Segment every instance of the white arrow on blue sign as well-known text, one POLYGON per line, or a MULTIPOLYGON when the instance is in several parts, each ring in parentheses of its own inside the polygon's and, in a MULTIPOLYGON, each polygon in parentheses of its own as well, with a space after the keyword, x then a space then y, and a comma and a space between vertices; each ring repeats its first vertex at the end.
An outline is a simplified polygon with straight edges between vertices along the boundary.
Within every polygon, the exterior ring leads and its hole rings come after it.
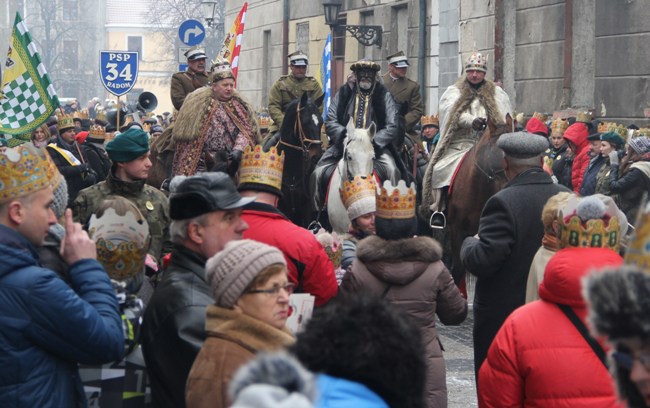
POLYGON ((192 46, 200 44, 204 40, 205 36, 205 27, 197 20, 192 19, 184 21, 180 26, 179 29, 179 37, 181 41, 188 46, 192 46))
POLYGON ((100 51, 100 74, 103 85, 107 91, 116 96, 121 96, 127 93, 132 89, 136 82, 138 74, 138 52, 114 51, 100 51))

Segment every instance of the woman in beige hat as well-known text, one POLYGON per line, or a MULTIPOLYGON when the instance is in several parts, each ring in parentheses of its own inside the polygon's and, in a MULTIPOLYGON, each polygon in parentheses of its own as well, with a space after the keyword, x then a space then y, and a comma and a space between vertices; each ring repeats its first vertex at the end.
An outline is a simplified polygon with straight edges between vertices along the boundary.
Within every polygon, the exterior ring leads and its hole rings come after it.
POLYGON ((215 304, 208 306, 206 313, 206 339, 190 371, 186 388, 186 403, 188 408, 205 407, 219 408, 229 406, 227 390, 231 379, 237 369, 253 358, 257 352, 277 350, 294 343, 294 337, 285 325, 289 312, 289 298, 294 286, 288 279, 285 259, 281 251, 274 247, 251 240, 230 241, 223 250, 206 262, 206 279, 213 292, 215 304))

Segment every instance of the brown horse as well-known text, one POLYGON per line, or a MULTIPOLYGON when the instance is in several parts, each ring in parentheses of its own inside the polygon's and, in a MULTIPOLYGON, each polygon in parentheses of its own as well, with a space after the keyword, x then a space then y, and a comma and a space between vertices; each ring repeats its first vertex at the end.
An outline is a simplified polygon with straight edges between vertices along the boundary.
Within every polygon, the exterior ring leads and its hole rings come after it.
POLYGON ((451 255, 451 273, 457 285, 462 282, 466 272, 460 259, 460 249, 463 241, 466 237, 475 235, 478 231, 480 215, 485 204, 490 197, 503 188, 506 182, 503 165, 503 151, 496 146, 496 141, 501 134, 512 131, 512 118, 507 115, 505 124, 498 125, 492 120, 488 118, 488 125, 476 145, 467 152, 456 173, 448 200, 447 229, 446 227, 445 247, 451 255))

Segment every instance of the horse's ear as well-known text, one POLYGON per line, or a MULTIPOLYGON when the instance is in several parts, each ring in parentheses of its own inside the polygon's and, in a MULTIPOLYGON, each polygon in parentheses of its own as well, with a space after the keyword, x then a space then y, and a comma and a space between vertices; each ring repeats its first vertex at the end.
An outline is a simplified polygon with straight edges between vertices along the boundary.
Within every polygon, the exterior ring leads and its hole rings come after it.
POLYGON ((304 92, 301 98, 300 99, 300 106, 306 106, 308 102, 309 98, 309 96, 307 92, 304 92))
POLYGON ((320 107, 320 105, 321 107, 325 96, 323 93, 322 95, 312 102, 316 103, 314 104, 320 107))
POLYGON ((370 133, 371 138, 373 137, 376 131, 376 126, 374 120, 370 125, 368 129, 369 135, 370 133))
POLYGON ((505 119, 505 121, 507 125, 509 130, 512 131, 514 130, 513 124, 513 120, 511 114, 509 113, 508 112, 505 119))
POLYGON ((355 128, 354 121, 352 117, 351 116, 346 126, 346 128, 348 135, 352 133, 353 132, 355 128))

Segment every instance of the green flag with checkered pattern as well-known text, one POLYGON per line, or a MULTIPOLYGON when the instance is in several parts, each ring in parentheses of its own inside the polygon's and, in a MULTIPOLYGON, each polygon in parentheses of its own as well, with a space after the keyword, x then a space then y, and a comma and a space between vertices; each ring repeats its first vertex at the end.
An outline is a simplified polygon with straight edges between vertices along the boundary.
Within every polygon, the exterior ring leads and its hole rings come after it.
MULTIPOLYGON (((0 92, 0 133, 15 136, 28 133, 45 122, 54 112, 59 105, 57 95, 25 24, 18 12, 16 17, 7 58, 4 69, 0 92)), ((10 140, 10 145, 15 145, 20 139, 10 140)))

